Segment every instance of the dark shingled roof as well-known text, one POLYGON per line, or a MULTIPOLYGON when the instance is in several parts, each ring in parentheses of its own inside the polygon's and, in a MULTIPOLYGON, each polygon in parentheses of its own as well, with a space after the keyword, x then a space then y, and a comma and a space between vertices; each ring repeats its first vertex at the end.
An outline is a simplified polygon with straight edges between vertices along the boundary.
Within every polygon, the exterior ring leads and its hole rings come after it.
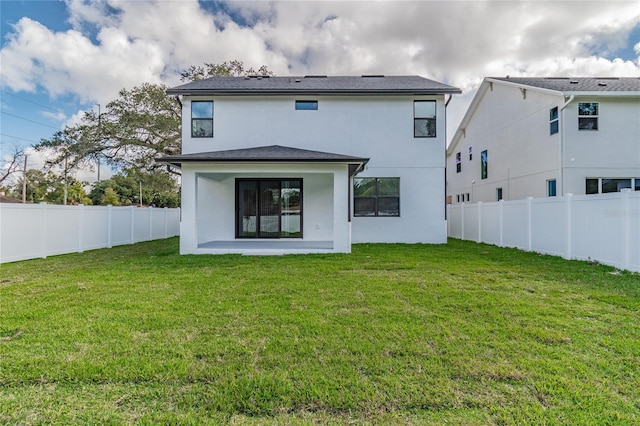
POLYGON ((197 153, 168 156, 156 159, 156 161, 177 165, 188 162, 333 162, 365 164, 370 159, 331 153, 307 150, 276 145, 252 148, 217 151, 197 153))
POLYGON ((215 77, 194 81, 183 85, 168 89, 166 94, 175 95, 245 95, 266 94, 270 95, 301 94, 406 94, 416 95, 453 94, 461 93, 461 89, 418 76, 389 76, 376 75, 372 76, 313 76, 269 77, 265 76, 239 77, 215 77))
POLYGON ((496 80, 556 91, 561 92, 640 92, 640 78, 628 77, 595 78, 591 77, 587 78, 582 77, 578 78, 569 77, 565 78, 555 77, 536 78, 520 77, 490 77, 489 80, 496 80))

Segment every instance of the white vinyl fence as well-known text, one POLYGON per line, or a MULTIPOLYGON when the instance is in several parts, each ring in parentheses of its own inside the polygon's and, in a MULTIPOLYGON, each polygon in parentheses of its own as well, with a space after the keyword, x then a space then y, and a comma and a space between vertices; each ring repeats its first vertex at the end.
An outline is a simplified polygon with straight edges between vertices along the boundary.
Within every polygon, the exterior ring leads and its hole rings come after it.
POLYGON ((0 203, 0 263, 10 262, 89 250, 171 237, 179 234, 180 209, 100 206, 71 206, 42 204, 20 204, 0 203))
POLYGON ((592 195, 554 197, 483 203, 448 205, 448 235, 453 238, 482 242, 505 247, 514 247, 525 250, 560 256, 569 259, 593 260, 622 269, 640 272, 640 192, 628 190, 622 192, 592 195))

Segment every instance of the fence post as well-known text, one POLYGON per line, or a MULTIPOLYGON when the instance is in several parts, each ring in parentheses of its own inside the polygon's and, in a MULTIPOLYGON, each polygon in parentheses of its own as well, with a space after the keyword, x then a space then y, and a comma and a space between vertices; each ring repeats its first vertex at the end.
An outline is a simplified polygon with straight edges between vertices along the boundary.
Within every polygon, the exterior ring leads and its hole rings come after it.
POLYGON ((533 197, 527 197, 527 228, 528 233, 527 240, 527 251, 532 251, 532 201, 533 197))
POLYGON ((130 212, 130 244, 134 244, 134 238, 135 224, 134 226, 135 216, 134 208, 133 206, 129 206, 130 212))
POLYGON ((46 239, 46 228, 47 216, 46 218, 47 212, 47 202, 40 202, 41 224, 41 235, 40 248, 41 258, 47 258, 46 239))
POLYGON ((153 207, 151 206, 148 207, 149 215, 149 236, 148 240, 151 241, 153 236, 153 207))
POLYGON ((478 241, 476 242, 481 243, 482 241, 482 203, 480 200, 477 204, 478 218, 478 241))
POLYGON ((623 236, 624 240, 623 251, 623 268, 629 271, 631 260, 631 221, 632 213, 630 203, 631 188, 625 188, 621 190, 622 208, 624 220, 623 227, 623 236))
POLYGON ((166 207, 164 207, 164 236, 165 240, 168 236, 167 233, 168 235, 168 208, 166 207))
POLYGON ((465 209, 465 203, 463 203, 462 202, 460 211, 461 213, 461 240, 465 240, 465 219, 464 215, 465 209))
POLYGON ((565 196, 566 222, 566 254, 565 259, 572 259, 572 200, 573 194, 568 192, 565 196))
POLYGON ((502 198, 499 202, 499 246, 502 247, 504 246, 503 241, 503 209, 504 201, 502 198))
POLYGON ((112 205, 108 205, 107 208, 108 215, 107 222, 107 248, 111 248, 112 246, 112 205))
POLYGON ((80 204, 76 207, 78 207, 78 253, 82 253, 84 251, 83 248, 83 240, 84 234, 83 236, 84 222, 84 204, 80 204))

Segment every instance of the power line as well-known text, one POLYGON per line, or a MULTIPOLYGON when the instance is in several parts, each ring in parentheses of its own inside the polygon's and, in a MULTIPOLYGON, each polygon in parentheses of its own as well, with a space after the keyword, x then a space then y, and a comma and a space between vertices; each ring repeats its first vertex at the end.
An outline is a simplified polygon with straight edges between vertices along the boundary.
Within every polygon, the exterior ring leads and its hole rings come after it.
POLYGON ((60 112, 60 110, 54 108, 37 102, 31 100, 8 92, 2 89, 2 93, 6 94, 13 97, 17 98, 35 105, 37 105, 50 110, 54 112, 60 112))
POLYGON ((4 111, 0 110, 0 113, 3 114, 27 121, 43 126, 51 128, 57 130, 61 130, 59 129, 61 128, 52 126, 33 120, 23 117, 4 111))
POLYGON ((4 134, 6 133, 0 133, 0 136, 3 136, 17 139, 22 141, 36 143, 40 143, 37 141, 35 141, 18 136, 14 135, 4 134))

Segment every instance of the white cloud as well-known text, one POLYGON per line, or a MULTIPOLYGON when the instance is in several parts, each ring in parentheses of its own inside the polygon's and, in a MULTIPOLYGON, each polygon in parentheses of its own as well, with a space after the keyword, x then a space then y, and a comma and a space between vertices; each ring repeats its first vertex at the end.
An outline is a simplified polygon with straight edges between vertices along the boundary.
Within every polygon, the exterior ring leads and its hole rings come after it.
MULTIPOLYGON (((254 68, 266 63, 277 74, 419 74, 460 87, 471 94, 485 76, 524 75, 537 76, 560 75, 640 76, 640 61, 636 58, 616 59, 614 53, 626 46, 632 30, 640 25, 640 2, 624 1, 591 2, 587 1, 413 1, 391 2, 279 1, 231 2, 223 4, 232 14, 205 12, 196 1, 147 1, 113 0, 106 2, 67 0, 72 30, 56 32, 29 18, 20 19, 1 50, 2 83, 14 90, 35 91, 39 86, 53 96, 73 94, 86 103, 105 103, 117 96, 118 90, 146 82, 178 83, 177 71, 191 65, 237 59, 254 68), (249 24, 244 26, 233 21, 232 16, 241 17, 249 24)), ((457 124, 470 98, 462 95, 452 104, 450 124, 457 124)), ((640 57, 640 43, 636 43, 635 52, 640 57)))

